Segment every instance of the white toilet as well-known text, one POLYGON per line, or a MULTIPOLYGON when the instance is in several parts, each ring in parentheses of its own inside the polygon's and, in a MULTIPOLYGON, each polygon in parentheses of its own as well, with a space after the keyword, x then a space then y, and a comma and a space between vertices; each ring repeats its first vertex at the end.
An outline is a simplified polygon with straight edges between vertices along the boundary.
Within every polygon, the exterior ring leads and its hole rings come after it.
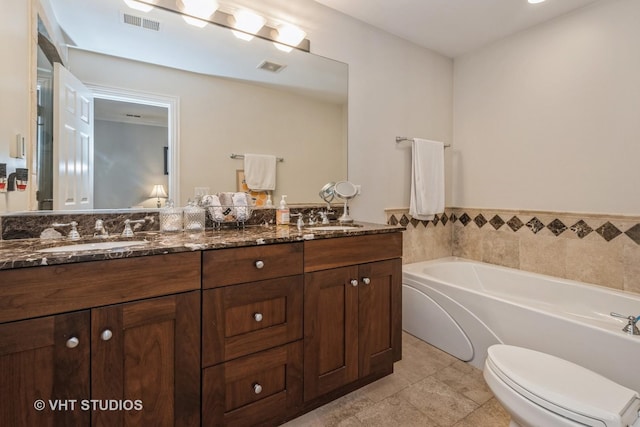
POLYGON ((489 347, 484 370, 484 377, 489 387, 511 417, 510 427, 552 427, 561 426, 640 427, 640 398, 637 392, 620 385, 594 372, 568 361, 543 353, 519 347, 500 344, 489 347))

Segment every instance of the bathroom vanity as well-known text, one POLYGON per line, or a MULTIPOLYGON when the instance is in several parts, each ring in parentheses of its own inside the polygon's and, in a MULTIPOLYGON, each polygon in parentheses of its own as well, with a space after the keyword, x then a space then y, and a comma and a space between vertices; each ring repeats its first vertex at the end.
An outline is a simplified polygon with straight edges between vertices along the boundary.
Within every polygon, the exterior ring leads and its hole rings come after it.
POLYGON ((254 229, 209 231, 195 235, 157 235, 143 247, 73 254, 39 253, 34 250, 42 242, 28 241, 0 242, 0 367, 11 374, 1 378, 4 404, 0 406, 0 425, 185 425, 277 425, 393 372, 393 363, 401 358, 401 276, 402 228, 369 224, 355 230, 306 232, 292 228, 258 227, 254 229))

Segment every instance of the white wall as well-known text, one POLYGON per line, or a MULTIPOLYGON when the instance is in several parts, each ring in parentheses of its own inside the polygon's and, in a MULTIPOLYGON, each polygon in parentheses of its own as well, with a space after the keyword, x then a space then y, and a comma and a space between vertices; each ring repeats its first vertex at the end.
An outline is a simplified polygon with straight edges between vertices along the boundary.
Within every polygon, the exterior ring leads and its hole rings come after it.
POLYGON ((640 4, 637 0, 614 0, 600 2, 457 59, 454 65, 454 137, 453 206, 623 214, 640 214, 640 168, 638 162, 640 154, 640 4))
MULTIPOLYGON (((452 120, 453 60, 376 29, 309 0, 299 1, 272 0, 268 3, 278 3, 284 17, 296 19, 307 30, 313 53, 349 63, 349 180, 362 186, 362 194, 351 202, 353 217, 359 220, 386 222, 384 208, 409 206, 410 150, 408 142, 397 146, 395 136, 421 137, 452 143, 452 120)), ((450 205, 451 192, 448 184, 446 202, 450 205)), ((450 163, 450 154, 446 153, 446 161, 450 163)))
POLYGON ((150 208, 157 208, 157 199, 150 199, 149 194, 154 185, 163 183, 165 190, 169 189, 167 177, 164 173, 164 155, 163 148, 167 146, 167 138, 168 132, 166 127, 116 122, 101 120, 95 120, 94 125, 95 156, 94 165, 95 170, 94 179, 94 208, 101 209, 126 208, 139 205, 150 208))
MULTIPOLYGON (((21 133, 28 139, 29 125, 29 79, 31 62, 29 52, 30 40, 30 27, 31 12, 28 1, 20 0, 3 0, 2 11, 0 18, 0 59, 0 163, 7 163, 7 175, 15 171, 16 167, 27 167, 26 161, 19 159, 10 158, 10 144, 14 143, 16 134, 21 133)), ((27 192, 12 192, 10 193, 0 193, 0 213, 10 210, 25 210, 27 205, 27 192)))

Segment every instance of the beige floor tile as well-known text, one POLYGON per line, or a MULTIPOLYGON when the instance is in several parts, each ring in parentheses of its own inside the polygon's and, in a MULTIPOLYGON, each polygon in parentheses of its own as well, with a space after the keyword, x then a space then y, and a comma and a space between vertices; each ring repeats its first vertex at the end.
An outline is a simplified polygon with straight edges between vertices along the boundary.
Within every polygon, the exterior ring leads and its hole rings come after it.
POLYGON ((462 420, 454 425, 454 427, 505 427, 509 426, 510 418, 508 414, 498 402, 495 398, 493 398, 474 411, 462 420))
POLYGON ((457 392, 479 404, 484 404, 493 397, 493 395, 485 382, 481 371, 461 361, 458 361, 436 373, 433 377, 446 384, 457 392))
POLYGON ((372 427, 376 426, 385 427, 389 426, 416 427, 427 427, 431 426, 438 427, 439 424, 429 419, 419 410, 405 400, 395 397, 391 397, 382 401, 363 410, 357 414, 357 418, 361 421, 363 426, 367 426, 372 427))
POLYGON ((431 376, 403 390, 397 394, 398 397, 407 401, 417 408, 440 426, 451 426, 468 415, 480 406, 476 403, 457 392, 453 388, 431 376))

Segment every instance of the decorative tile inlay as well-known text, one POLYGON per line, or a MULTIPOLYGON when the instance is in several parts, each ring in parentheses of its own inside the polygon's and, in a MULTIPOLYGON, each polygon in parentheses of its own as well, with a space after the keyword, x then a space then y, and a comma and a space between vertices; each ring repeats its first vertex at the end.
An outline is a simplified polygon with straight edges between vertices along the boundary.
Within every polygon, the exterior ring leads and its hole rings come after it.
POLYGON ((536 217, 533 217, 530 221, 526 223, 526 226, 535 234, 536 234, 546 226, 536 217))
POLYGON ((604 224, 595 230, 596 232, 604 238, 608 242, 623 233, 620 230, 608 221, 604 224))
POLYGON ((524 226, 524 224, 517 216, 513 216, 508 222, 507 220, 507 225, 515 232, 517 231, 524 226))
POLYGON ((640 245, 640 224, 636 224, 624 233, 629 237, 629 238, 635 242, 635 243, 640 245))
POLYGON ((455 213, 451 213, 450 218, 449 216, 451 222, 455 223, 458 219, 455 213))
POLYGON ((473 220, 478 227, 479 228, 481 228, 488 222, 482 214, 478 214, 473 220))
POLYGON ((567 228, 563 222, 556 218, 552 222, 547 225, 547 228, 556 236, 558 236, 564 232, 567 228))
POLYGON ((409 223, 410 222, 406 215, 402 215, 402 218, 400 220, 400 225, 406 227, 409 223))
POLYGON ((569 228, 581 239, 585 237, 592 232, 593 232, 593 230, 585 221, 581 220, 569 228))
POLYGON ((392 214, 389 219, 388 222, 389 225, 397 225, 398 223, 398 221, 396 217, 392 214))
POLYGON ((494 215, 489 222, 494 228, 496 230, 497 230, 502 227, 505 223, 500 216, 496 215, 494 215))
POLYGON ((435 214, 433 220, 430 221, 432 222, 434 226, 438 226, 437 225, 440 220, 440 218, 438 214, 435 214))
POLYGON ((413 218, 411 218, 410 223, 414 226, 412 227, 417 227, 417 225, 421 223, 421 221, 417 219, 413 218))
POLYGON ((463 213, 460 217, 459 219, 461 223, 465 226, 469 223, 471 222, 471 218, 465 213, 463 213))
POLYGON ((446 213, 444 213, 441 217, 441 221, 443 225, 446 225, 448 221, 448 217, 446 213))

